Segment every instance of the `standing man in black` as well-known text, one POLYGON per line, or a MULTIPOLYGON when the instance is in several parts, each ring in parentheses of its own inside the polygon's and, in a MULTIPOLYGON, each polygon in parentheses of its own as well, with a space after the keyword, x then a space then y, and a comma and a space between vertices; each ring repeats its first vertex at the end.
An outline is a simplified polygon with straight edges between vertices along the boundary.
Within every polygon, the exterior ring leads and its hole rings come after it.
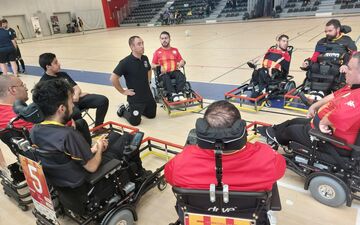
POLYGON ((40 80, 41 81, 56 79, 61 79, 66 81, 70 84, 74 91, 73 100, 75 106, 74 111, 72 118, 76 120, 81 118, 81 110, 92 108, 96 109, 95 127, 96 126, 103 124, 109 105, 109 101, 107 97, 103 95, 86 93, 82 91, 77 83, 65 72, 60 71, 60 64, 56 57, 56 55, 52 53, 44 53, 39 56, 39 62, 40 66, 44 69, 44 73, 40 80))
POLYGON ((2 26, 4 29, 9 31, 13 37, 17 45, 16 50, 16 63, 18 68, 18 72, 23 73, 25 72, 25 64, 23 59, 22 58, 20 50, 16 40, 17 38, 16 31, 10 27, 8 27, 8 21, 5 19, 4 19, 0 22, 2 22, 2 26), (20 68, 19 61, 21 65, 21 71, 20 68))
POLYGON ((122 94, 127 96, 127 100, 129 104, 128 107, 121 105, 117 112, 118 116, 126 118, 131 125, 136 126, 140 124, 142 114, 148 118, 155 118, 156 114, 156 108, 157 106, 152 94, 149 83, 150 83, 152 74, 151 67, 148 57, 144 55, 144 41, 138 36, 133 36, 129 38, 129 45, 132 51, 130 55, 121 60, 111 75, 110 79, 114 87, 122 94), (124 89, 121 85, 119 79, 122 75, 125 77, 127 89, 124 89))
MULTIPOLYGON (((16 61, 16 51, 17 45, 12 34, 1 26, 0 27, 0 67, 4 75, 7 75, 8 71, 8 69, 6 63, 10 61, 11 66, 13 71, 14 76, 18 76, 18 68, 15 61, 16 61)), ((0 25, 1 25, 2 21, 1 19, 0 21, 0 25)))

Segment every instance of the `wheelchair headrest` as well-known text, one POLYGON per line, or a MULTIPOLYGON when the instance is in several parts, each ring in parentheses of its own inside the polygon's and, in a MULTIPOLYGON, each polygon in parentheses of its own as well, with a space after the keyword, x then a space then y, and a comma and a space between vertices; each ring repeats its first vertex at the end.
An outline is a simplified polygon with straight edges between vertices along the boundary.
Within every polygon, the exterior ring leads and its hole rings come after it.
POLYGON ((32 103, 28 105, 24 102, 19 100, 16 100, 13 105, 13 111, 24 120, 28 122, 35 123, 39 123, 43 121, 44 120, 44 116, 43 114, 37 105, 38 104, 32 103))
POLYGON ((346 25, 342 25, 340 29, 340 33, 341 32, 345 34, 350 33, 352 30, 350 26, 346 25))
POLYGON ((223 144, 223 151, 239 150, 246 144, 247 140, 246 122, 240 119, 235 122, 230 128, 221 128, 223 129, 215 128, 211 128, 205 119, 199 118, 196 122, 196 129, 197 141, 200 148, 207 149, 215 149, 215 144, 219 142, 223 144))

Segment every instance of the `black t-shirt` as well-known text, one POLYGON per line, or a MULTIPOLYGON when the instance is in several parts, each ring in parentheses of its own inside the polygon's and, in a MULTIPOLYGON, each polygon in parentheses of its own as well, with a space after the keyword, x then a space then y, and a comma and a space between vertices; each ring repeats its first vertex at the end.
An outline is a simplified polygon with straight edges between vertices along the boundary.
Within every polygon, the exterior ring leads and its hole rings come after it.
POLYGON ((127 101, 130 103, 143 103, 153 99, 152 93, 150 89, 148 78, 148 72, 151 68, 150 63, 147 56, 142 55, 140 60, 131 54, 130 55, 121 60, 113 72, 114 73, 119 76, 124 76, 126 83, 127 88, 134 89, 135 95, 133 96, 127 96, 127 101))
POLYGON ((59 72, 55 74, 57 75, 55 76, 51 76, 45 73, 43 75, 40 80, 41 81, 45 81, 55 79, 62 79, 68 82, 71 86, 72 87, 76 86, 78 84, 65 72, 59 72))
POLYGON ((0 28, 0 50, 4 50, 3 51, 10 49, 8 48, 14 48, 12 41, 14 38, 9 30, 6 30, 2 28, 0 28))
POLYGON ((37 124, 30 130, 30 138, 33 144, 37 146, 42 151, 47 152, 46 154, 42 154, 41 158, 45 174, 52 184, 57 186, 78 187, 84 182, 88 173, 83 166, 93 157, 93 153, 92 153, 89 145, 81 134, 72 127, 50 124, 37 124))
POLYGON ((14 29, 10 28, 8 28, 9 33, 10 31, 11 37, 14 38, 12 39, 17 38, 16 31, 14 29))
POLYGON ((319 40, 315 48, 315 51, 321 53, 319 54, 324 54, 327 52, 333 52, 343 54, 345 55, 341 57, 343 61, 342 65, 343 64, 347 64, 350 59, 351 53, 351 52, 356 51, 357 51, 357 47, 355 43, 349 36, 345 35, 344 35, 339 38, 333 41, 329 41, 327 38, 323 38, 319 40), (334 48, 334 44, 338 44, 338 47, 334 48))

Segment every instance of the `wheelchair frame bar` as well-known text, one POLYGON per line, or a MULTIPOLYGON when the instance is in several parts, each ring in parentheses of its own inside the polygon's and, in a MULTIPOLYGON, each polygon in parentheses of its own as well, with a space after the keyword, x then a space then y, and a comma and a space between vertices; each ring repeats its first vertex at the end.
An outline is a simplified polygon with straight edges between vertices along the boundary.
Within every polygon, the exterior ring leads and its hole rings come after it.
POLYGON ((256 130, 256 129, 258 125, 265 126, 271 126, 271 124, 266 123, 258 121, 254 121, 252 122, 246 126, 247 131, 248 130, 252 127, 254 127, 254 134, 248 135, 248 141, 252 141, 254 139, 259 136, 259 135, 256 130))
POLYGON ((251 112, 257 112, 261 110, 264 106, 266 102, 266 100, 264 100, 259 106, 258 103, 259 101, 265 99, 268 95, 268 93, 265 93, 255 98, 244 96, 238 95, 242 92, 238 90, 240 90, 247 87, 248 85, 249 84, 244 84, 225 93, 225 99, 231 102, 240 104, 238 107, 237 105, 235 106, 241 110, 243 110, 251 112), (253 105, 247 104, 246 104, 245 100, 247 100, 253 103, 253 105), (248 107, 243 107, 243 105, 253 106, 254 107, 253 109, 248 107), (238 100, 239 100, 239 102, 235 101, 238 100))
POLYGON ((193 94, 197 97, 193 98, 175 102, 171 102, 167 100, 167 98, 163 96, 161 97, 162 99, 163 105, 165 110, 168 112, 169 116, 173 115, 177 115, 182 114, 188 112, 198 112, 202 110, 203 108, 203 97, 199 95, 199 94, 192 90, 193 94), (199 106, 194 109, 186 109, 188 108, 193 107, 197 106, 199 106), (173 112, 172 114, 171 110, 178 110, 178 112, 173 112))
POLYGON ((185 147, 183 146, 169 142, 152 137, 145 137, 147 138, 143 139, 142 144, 146 143, 145 147, 140 148, 140 152, 144 153, 141 155, 141 159, 143 159, 150 155, 154 155, 167 161, 171 158, 174 156, 169 156, 168 152, 169 153, 173 155, 175 155, 179 153, 180 152, 172 149, 167 148, 170 147, 180 150, 181 150, 185 147), (164 145, 164 147, 163 147, 159 145, 164 145), (158 150, 159 151, 154 151, 154 150, 158 150), (156 144, 153 143, 155 142, 156 144))
POLYGON ((92 121, 90 122, 92 123, 88 124, 89 127, 95 125, 95 119, 90 115, 89 110, 91 108, 89 108, 81 110, 82 118, 87 117, 85 116, 90 117, 88 118, 92 121))
MULTIPOLYGON (((201 194, 206 195, 210 195, 210 191, 208 190, 202 190, 190 189, 180 188, 173 186, 175 187, 172 187, 174 193, 190 195, 197 195, 201 194)), ((272 191, 260 192, 246 192, 236 191, 232 191, 228 193, 230 197, 231 196, 242 196, 247 197, 247 196, 266 197, 271 196, 272 191)), ((215 192, 216 195, 220 195, 221 196, 223 195, 223 191, 217 190, 215 192)))
POLYGON ((131 126, 122 124, 113 121, 109 121, 102 124, 91 129, 90 128, 90 132, 93 132, 99 130, 104 127, 109 125, 110 129, 118 130, 118 129, 113 127, 113 126, 117 126, 123 129, 118 131, 125 131, 125 128, 131 134, 133 134, 139 131, 139 129, 131 126))
POLYGON ((301 102, 294 102, 294 100, 300 100, 300 97, 293 94, 298 90, 300 90, 303 86, 304 85, 300 85, 300 86, 291 90, 287 93, 284 96, 284 104, 283 108, 291 110, 298 111, 303 113, 307 113, 308 110, 306 109, 304 109, 308 107, 303 103, 301 102), (306 107, 304 108, 300 108, 296 106, 306 107))

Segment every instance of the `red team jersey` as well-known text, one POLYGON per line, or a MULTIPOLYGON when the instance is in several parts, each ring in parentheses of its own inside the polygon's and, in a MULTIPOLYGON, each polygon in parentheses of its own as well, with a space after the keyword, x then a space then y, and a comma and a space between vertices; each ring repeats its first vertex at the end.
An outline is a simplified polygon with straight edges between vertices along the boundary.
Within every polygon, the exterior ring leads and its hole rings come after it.
MULTIPOLYGON (((284 175, 286 167, 285 158, 265 144, 257 142, 255 143, 247 143, 243 150, 222 155, 223 177, 223 183, 229 185, 230 190, 247 191, 260 191, 271 190, 274 183, 284 175)), ((168 183, 174 186, 185 188, 205 189, 209 189, 210 184, 217 184, 215 166, 215 158, 213 150, 202 149, 196 145, 187 145, 182 151, 166 164, 165 169, 165 177, 168 183)))
POLYGON ((177 48, 174 48, 172 47, 168 49, 165 49, 161 47, 155 51, 152 62, 153 64, 157 64, 161 66, 165 69, 166 72, 171 72, 176 70, 177 68, 177 63, 183 60, 183 59, 177 48))
MULTIPOLYGON (((3 129, 7 127, 7 125, 11 119, 15 118, 17 115, 14 113, 12 105, 6 105, 0 104, 0 129, 3 129)), ((19 128, 21 128, 26 127, 29 131, 33 126, 33 124, 25 121, 23 120, 19 120, 13 123, 14 127, 19 128)))
POLYGON ((328 119, 333 125, 334 131, 334 136, 344 139, 350 144, 354 144, 360 129, 360 88, 353 89, 348 85, 334 92, 334 98, 326 104, 321 107, 318 111, 318 115, 320 119, 329 114, 328 119))

